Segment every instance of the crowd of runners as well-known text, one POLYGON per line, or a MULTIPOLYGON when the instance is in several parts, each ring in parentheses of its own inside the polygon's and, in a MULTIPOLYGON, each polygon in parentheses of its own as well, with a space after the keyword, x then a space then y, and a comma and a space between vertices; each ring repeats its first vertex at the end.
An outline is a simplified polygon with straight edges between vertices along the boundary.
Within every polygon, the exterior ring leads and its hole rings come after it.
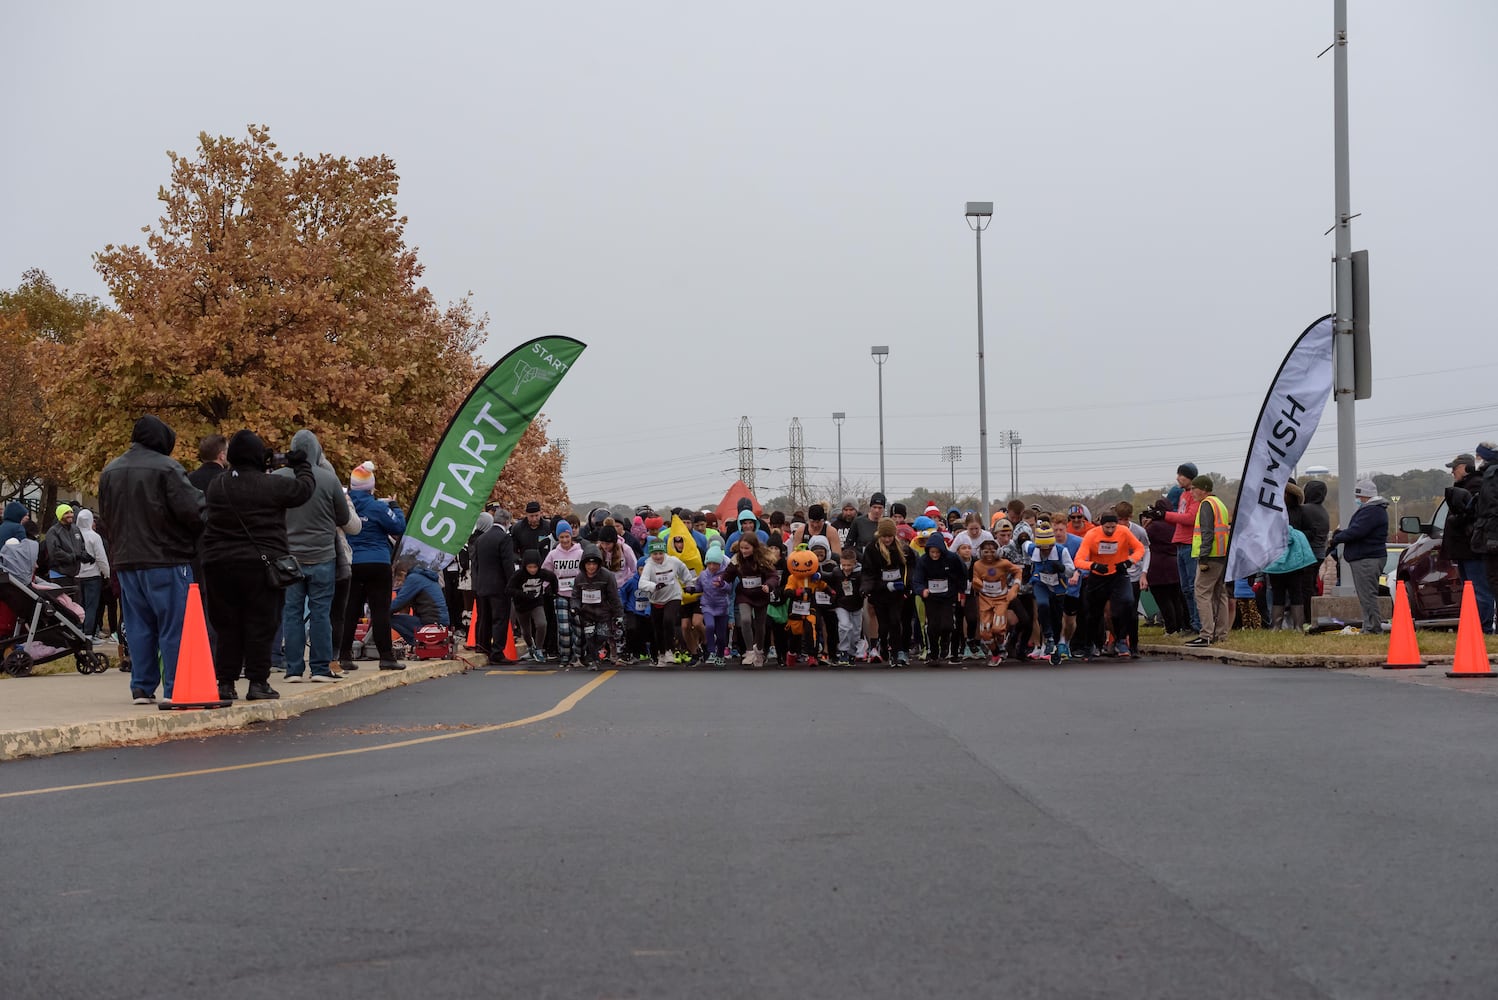
POLYGON ((1029 661, 1131 657, 1137 649, 1140 593, 1149 589, 1168 633, 1193 633, 1188 640, 1201 646, 1224 639, 1232 622, 1232 598, 1223 575, 1230 526, 1226 506, 1212 494, 1212 480, 1183 464, 1176 488, 1138 515, 1128 501, 1095 513, 1079 502, 1057 512, 1017 501, 985 518, 976 511, 930 507, 914 512, 876 492, 862 509, 849 498, 833 516, 821 503, 791 512, 758 512, 746 496, 733 520, 724 523, 710 510, 637 508, 632 518, 617 520, 602 507, 576 525, 564 515, 547 519, 534 501, 519 521, 492 505, 459 561, 454 621, 469 598, 464 585, 473 555, 491 532, 504 533, 517 566, 497 603, 492 593, 472 606, 483 617, 474 644, 501 664, 507 620, 512 621, 530 666, 556 662, 565 668, 627 662, 678 665, 794 666, 1029 661), (1198 602, 1198 570, 1207 586, 1198 602))

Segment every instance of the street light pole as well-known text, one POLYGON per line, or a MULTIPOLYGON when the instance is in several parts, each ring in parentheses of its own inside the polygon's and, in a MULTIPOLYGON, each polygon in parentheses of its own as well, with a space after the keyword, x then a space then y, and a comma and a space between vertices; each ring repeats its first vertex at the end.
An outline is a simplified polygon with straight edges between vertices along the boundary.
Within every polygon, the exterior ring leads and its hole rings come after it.
POLYGON ((955 463, 961 459, 962 453, 961 446, 943 446, 941 450, 941 460, 948 463, 951 475, 951 504, 956 505, 955 480, 955 463))
POLYGON ((884 418, 883 409, 882 384, 882 369, 888 358, 889 350, 888 345, 876 345, 871 347, 871 354, 878 369, 878 404, 879 438, 880 486, 880 493, 886 493, 885 466, 884 418))
MULTIPOLYGON (((1347 487, 1356 482, 1358 473, 1355 424, 1356 370, 1354 353, 1353 281, 1350 224, 1350 182, 1348 120, 1347 0, 1334 0, 1334 105, 1335 297, 1334 339, 1335 347, 1335 396, 1337 407, 1337 459, 1339 482, 1339 520, 1342 527, 1349 524, 1355 509, 1353 490, 1347 487)), ((1348 581, 1353 578, 1344 557, 1341 580, 1348 581)), ((1354 588, 1345 583, 1337 589, 1339 594, 1350 594, 1354 588)))
POLYGON ((843 476, 841 440, 841 429, 847 413, 840 411, 834 411, 832 416, 837 428, 837 466, 838 470, 837 477, 838 487, 837 491, 839 502, 846 497, 843 476))
POLYGON ((981 234, 990 224, 993 211, 993 202, 967 202, 964 217, 975 234, 976 262, 979 402, 980 472, 981 505, 985 524, 990 520, 990 504, 987 427, 986 416, 986 392, 983 293, 981 249, 981 234))

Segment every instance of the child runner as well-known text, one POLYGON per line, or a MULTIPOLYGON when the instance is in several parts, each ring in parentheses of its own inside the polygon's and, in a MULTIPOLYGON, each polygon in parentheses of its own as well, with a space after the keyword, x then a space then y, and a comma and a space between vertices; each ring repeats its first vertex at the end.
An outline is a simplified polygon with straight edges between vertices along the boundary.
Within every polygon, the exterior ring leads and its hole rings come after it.
POLYGON ((864 613, 864 596, 862 575, 857 552, 853 546, 846 546, 841 553, 839 568, 841 579, 835 600, 835 611, 837 622, 837 645, 834 663, 841 665, 851 665, 857 654, 857 644, 861 636, 864 613))
POLYGON ((675 666, 676 662, 674 655, 679 631, 683 588, 692 582, 692 573, 682 561, 667 553, 667 544, 664 539, 652 538, 648 545, 648 558, 641 570, 639 588, 647 593, 651 607, 652 633, 659 666, 675 666))
POLYGON ((722 577, 722 569, 725 561, 721 547, 715 543, 710 543, 704 561, 704 568, 691 588, 701 594, 700 604, 707 640, 706 656, 705 661, 708 665, 721 667, 725 665, 725 655, 728 644, 728 609, 730 586, 722 577))
POLYGON ((620 587, 619 596, 625 612, 625 653, 638 660, 650 660, 651 607, 648 594, 639 589, 640 573, 648 559, 638 562, 635 573, 620 587))
POLYGON ((765 663, 767 610, 771 593, 779 584, 779 576, 772 557, 755 532, 751 530, 742 534, 735 546, 737 550, 721 573, 724 583, 737 581, 736 618, 740 631, 741 662, 746 667, 762 667, 765 663))
POLYGON ((581 559, 581 571, 575 579, 574 589, 577 603, 579 627, 583 635, 585 650, 584 658, 589 670, 597 670, 600 663, 609 659, 615 619, 622 611, 615 577, 603 567, 604 557, 596 548, 588 548, 581 559))
MULTIPOLYGON (((908 601, 909 563, 906 546, 898 540, 896 522, 892 519, 883 519, 878 524, 875 541, 864 549, 862 560, 862 574, 869 605, 873 608, 877 620, 879 641, 889 662, 896 667, 908 666, 909 660, 902 618, 908 601)), ((870 660, 875 660, 877 654, 871 650, 870 660)))
POLYGON ((978 632, 980 640, 989 650, 989 666, 996 666, 1003 662, 1008 630, 1017 620, 1010 607, 1022 577, 1021 565, 1001 555, 998 541, 991 538, 979 545, 980 558, 973 564, 971 580, 978 605, 978 632))
POLYGON ((967 592, 967 576, 965 567, 957 556, 947 550, 940 530, 931 530, 924 543, 925 558, 915 559, 911 585, 913 592, 921 597, 924 603, 928 641, 927 662, 957 661, 959 651, 954 640, 955 618, 960 611, 967 592))
POLYGON ((581 545, 574 542, 571 525, 565 519, 557 521, 554 529, 557 545, 550 550, 543 559, 542 568, 549 570, 557 577, 557 594, 555 601, 557 629, 558 657, 563 670, 582 661, 582 635, 575 630, 576 603, 573 597, 573 582, 579 571, 583 550, 581 545))
POLYGON ((1042 629, 1045 650, 1052 664, 1057 664, 1070 656, 1064 623, 1068 587, 1078 584, 1079 578, 1070 554, 1064 545, 1058 544, 1050 523, 1040 520, 1034 530, 1034 540, 1026 545, 1027 560, 1032 570, 1031 582, 1042 629))
POLYGON ((527 658, 535 664, 546 663, 545 644, 547 630, 545 609, 548 603, 554 601, 557 594, 558 582, 554 573, 543 568, 540 554, 536 549, 525 550, 522 556, 522 569, 511 577, 509 589, 515 616, 519 623, 521 634, 527 646, 527 658))

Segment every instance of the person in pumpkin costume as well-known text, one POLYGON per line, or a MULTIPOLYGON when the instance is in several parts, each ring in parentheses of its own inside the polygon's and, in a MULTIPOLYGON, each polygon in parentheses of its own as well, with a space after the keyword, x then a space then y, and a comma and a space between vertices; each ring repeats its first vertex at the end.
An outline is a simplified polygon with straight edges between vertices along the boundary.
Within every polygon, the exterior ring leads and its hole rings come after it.
POLYGON ((806 546, 801 546, 787 556, 787 572, 785 592, 790 601, 786 626, 789 646, 785 652, 784 665, 789 667, 798 665, 798 652, 807 666, 818 666, 818 616, 815 604, 815 594, 827 588, 820 571, 821 562, 816 552, 806 546))

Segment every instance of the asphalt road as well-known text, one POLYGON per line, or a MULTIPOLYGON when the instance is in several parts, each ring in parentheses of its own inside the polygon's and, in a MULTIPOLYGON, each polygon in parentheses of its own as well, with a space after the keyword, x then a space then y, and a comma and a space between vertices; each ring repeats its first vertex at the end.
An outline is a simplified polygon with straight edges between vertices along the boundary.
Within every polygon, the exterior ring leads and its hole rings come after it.
POLYGON ((1489 925, 1498 907, 1498 855, 1486 844, 1498 825, 1498 699, 1332 673, 1144 663, 938 672, 617 674, 560 715, 505 730, 477 728, 545 713, 591 680, 587 675, 461 676, 415 685, 250 733, 0 765, 1 997, 54 997, 780 997, 1492 998, 1498 991, 1498 954, 1489 925), (4 793, 223 768, 342 751, 361 752, 179 777, 16 796, 4 793))

